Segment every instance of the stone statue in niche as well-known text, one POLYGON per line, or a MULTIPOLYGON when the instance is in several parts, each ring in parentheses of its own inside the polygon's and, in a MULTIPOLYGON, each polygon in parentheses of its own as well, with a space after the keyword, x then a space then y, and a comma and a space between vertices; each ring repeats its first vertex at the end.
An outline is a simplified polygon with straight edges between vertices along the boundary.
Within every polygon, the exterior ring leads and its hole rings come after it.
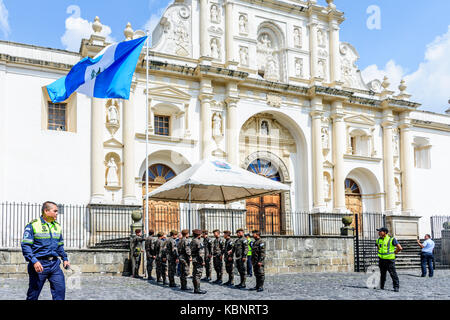
POLYGON ((261 135, 268 136, 269 134, 269 129, 268 122, 264 120, 264 121, 261 122, 261 129, 260 131, 261 135))
POLYGON ((272 47, 272 43, 268 35, 267 34, 263 34, 260 39, 258 45, 259 49, 263 51, 269 51, 272 47))
POLYGON ((107 114, 107 123, 111 125, 119 125, 119 120, 118 111, 115 105, 113 104, 112 104, 108 107, 107 114))
POLYGON ((326 199, 330 199, 331 189, 330 177, 328 175, 324 175, 324 181, 323 186, 324 198, 326 199))
POLYGON ((240 61, 241 65, 246 66, 248 66, 248 48, 246 47, 240 47, 239 54, 240 52, 240 61))
POLYGON ((214 113, 212 121, 213 131, 213 137, 215 138, 222 137, 222 119, 221 115, 217 112, 215 113, 214 113))
POLYGON ((319 48, 320 47, 324 47, 326 46, 325 43, 325 32, 321 29, 319 29, 317 33, 317 39, 319 48))
POLYGON ((220 44, 218 38, 212 38, 211 41, 211 54, 212 58, 216 59, 220 59, 220 44))
POLYGON ((220 19, 219 10, 218 6, 215 4, 214 3, 211 7, 210 12, 210 16, 211 22, 216 23, 220 23, 220 19))
POLYGON ((322 139, 322 145, 323 149, 329 149, 329 133, 328 128, 323 128, 321 129, 322 139))
POLYGON ((302 46, 302 38, 301 29, 299 28, 294 28, 294 46, 297 47, 301 48, 302 46))
POLYGON ((299 58, 296 58, 295 61, 295 73, 296 77, 302 78, 303 76, 303 59, 299 58))
POLYGON ((266 65, 266 69, 265 76, 264 78, 270 81, 275 81, 279 80, 279 78, 277 62, 273 54, 267 56, 266 65))
POLYGON ((118 167, 113 157, 111 157, 107 165, 107 184, 105 184, 109 187, 118 187, 119 185, 118 171, 118 167))
POLYGON ((318 69, 317 74, 318 78, 325 79, 326 75, 326 61, 322 59, 319 59, 318 64, 318 69))
POLYGON ((240 15, 239 20, 239 32, 242 34, 247 34, 248 32, 248 20, 246 16, 247 15, 240 15))

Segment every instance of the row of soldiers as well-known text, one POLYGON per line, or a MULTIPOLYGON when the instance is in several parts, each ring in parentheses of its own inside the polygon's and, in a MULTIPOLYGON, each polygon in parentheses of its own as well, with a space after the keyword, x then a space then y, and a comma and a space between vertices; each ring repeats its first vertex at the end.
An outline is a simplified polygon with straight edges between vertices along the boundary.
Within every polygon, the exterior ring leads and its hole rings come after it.
MULTIPOLYGON (((172 230, 167 238, 163 232, 159 232, 155 239, 153 230, 149 230, 149 236, 144 239, 140 230, 136 230, 136 234, 131 237, 132 266, 133 276, 138 277, 138 271, 140 263, 141 250, 141 243, 145 241, 145 251, 147 259, 147 267, 148 280, 154 280, 152 276, 153 264, 156 263, 156 280, 166 285, 166 272, 168 268, 169 287, 176 287, 175 276, 179 267, 181 290, 185 291, 192 289, 187 287, 187 279, 191 261, 193 265, 192 279, 195 293, 202 294, 207 292, 199 288, 203 269, 205 267, 206 277, 202 280, 211 281, 211 259, 217 276, 215 284, 222 284, 223 270, 223 263, 228 276, 228 281, 223 284, 232 287, 234 283, 233 267, 236 266, 240 276, 240 283, 234 287, 241 289, 246 288, 246 261, 249 250, 249 242, 244 236, 244 229, 236 230, 237 240, 231 239, 231 231, 224 231, 222 239, 220 230, 213 230, 214 240, 208 237, 208 230, 201 230, 195 229, 192 233, 194 239, 190 239, 188 230, 182 230, 180 239, 178 231, 172 230)), ((264 277, 265 246, 259 231, 255 230, 252 233, 255 241, 251 242, 251 259, 256 280, 256 286, 252 290, 263 291, 264 277)))

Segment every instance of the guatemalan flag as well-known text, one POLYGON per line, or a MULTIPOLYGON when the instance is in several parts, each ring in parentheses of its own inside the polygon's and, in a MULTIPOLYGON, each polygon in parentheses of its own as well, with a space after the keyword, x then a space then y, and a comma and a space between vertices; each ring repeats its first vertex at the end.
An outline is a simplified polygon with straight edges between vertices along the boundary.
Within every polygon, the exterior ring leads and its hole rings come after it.
POLYGON ((90 97, 101 98, 110 98, 129 99, 131 83, 138 59, 147 36, 129 41, 117 43, 106 47, 94 58, 87 57, 83 59, 74 66, 66 76, 58 80, 47 86, 47 90, 50 98, 53 103, 62 102, 69 98, 73 92, 77 92, 85 94, 90 97))

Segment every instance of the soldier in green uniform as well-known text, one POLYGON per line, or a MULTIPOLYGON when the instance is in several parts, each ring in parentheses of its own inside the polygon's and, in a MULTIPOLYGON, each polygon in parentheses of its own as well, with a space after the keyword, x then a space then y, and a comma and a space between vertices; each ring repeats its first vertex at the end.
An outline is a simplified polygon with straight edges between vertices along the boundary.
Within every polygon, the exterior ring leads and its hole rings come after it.
POLYGON ((217 275, 217 279, 212 283, 218 284, 222 284, 223 268, 223 252, 225 247, 225 243, 224 239, 220 238, 220 230, 217 229, 213 231, 213 233, 215 238, 212 245, 212 249, 213 263, 215 271, 217 275))
POLYGON ((253 269, 256 280, 256 284, 255 288, 249 290, 257 290, 258 293, 264 291, 264 284, 265 274, 264 270, 265 250, 265 244, 261 237, 260 232, 255 229, 252 233, 255 240, 252 244, 252 259, 253 269))
POLYGON ((137 278, 142 278, 139 274, 139 269, 141 262, 142 243, 144 240, 143 236, 142 238, 142 233, 140 229, 136 229, 135 234, 130 236, 130 247, 131 257, 132 273, 132 277, 137 278))
POLYGON ((153 236, 154 234, 154 230, 149 230, 149 234, 145 241, 145 248, 147 260, 147 266, 148 281, 153 280, 155 279, 151 276, 153 268, 153 264, 156 258, 155 249, 155 244, 156 240, 153 236))
POLYGON ((224 237, 225 241, 223 254, 223 258, 225 262, 225 267, 226 271, 228 274, 228 281, 223 285, 233 286, 233 282, 234 278, 233 269, 234 264, 233 263, 233 253, 234 243, 232 239, 231 238, 231 231, 224 231, 224 237))
POLYGON ((178 231, 174 230, 170 230, 170 237, 166 242, 166 249, 168 260, 168 269, 169 287, 177 287, 175 280, 176 271, 178 262, 179 262, 178 257, 178 250, 176 242, 176 240, 178 237, 178 231))
POLYGON ((157 235, 158 238, 155 244, 156 267, 156 274, 157 282, 163 282, 163 286, 167 284, 166 279, 166 273, 167 265, 166 263, 167 257, 165 245, 165 234, 161 232, 160 231, 157 235))
POLYGON ((194 293, 199 294, 204 294, 207 292, 200 289, 200 281, 202 273, 202 270, 205 264, 204 259, 204 244, 201 239, 202 230, 194 229, 193 234, 194 238, 191 243, 190 246, 192 256, 193 266, 193 277, 194 293))
POLYGON ((211 279, 211 268, 212 248, 212 241, 208 236, 208 230, 203 230, 202 235, 204 245, 205 253, 204 259, 205 265, 205 278, 202 279, 202 281, 208 281, 208 283, 211 279))
POLYGON ((191 254, 189 236, 189 230, 181 230, 182 237, 178 244, 179 263, 180 267, 180 276, 181 290, 185 291, 193 289, 187 287, 187 280, 188 274, 191 258, 191 254))
POLYGON ((233 253, 235 258, 235 262, 240 276, 240 283, 234 287, 241 289, 246 287, 246 261, 248 250, 248 242, 244 235, 244 230, 239 228, 236 232, 238 239, 234 242, 233 253))

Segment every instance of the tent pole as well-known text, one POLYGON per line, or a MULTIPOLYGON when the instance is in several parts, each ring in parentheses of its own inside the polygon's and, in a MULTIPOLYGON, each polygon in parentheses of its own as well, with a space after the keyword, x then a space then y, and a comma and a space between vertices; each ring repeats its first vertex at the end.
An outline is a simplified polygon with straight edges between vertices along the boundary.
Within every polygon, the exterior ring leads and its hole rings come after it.
POLYGON ((144 229, 146 234, 148 234, 149 211, 148 195, 149 189, 148 191, 149 183, 149 177, 148 170, 149 172, 148 155, 148 146, 149 134, 148 130, 149 124, 149 115, 148 117, 149 109, 149 66, 149 30, 146 31, 147 36, 146 53, 146 169, 145 173, 146 179, 145 183, 147 188, 145 189, 146 195, 145 200, 146 198, 145 217, 145 224, 144 229))

